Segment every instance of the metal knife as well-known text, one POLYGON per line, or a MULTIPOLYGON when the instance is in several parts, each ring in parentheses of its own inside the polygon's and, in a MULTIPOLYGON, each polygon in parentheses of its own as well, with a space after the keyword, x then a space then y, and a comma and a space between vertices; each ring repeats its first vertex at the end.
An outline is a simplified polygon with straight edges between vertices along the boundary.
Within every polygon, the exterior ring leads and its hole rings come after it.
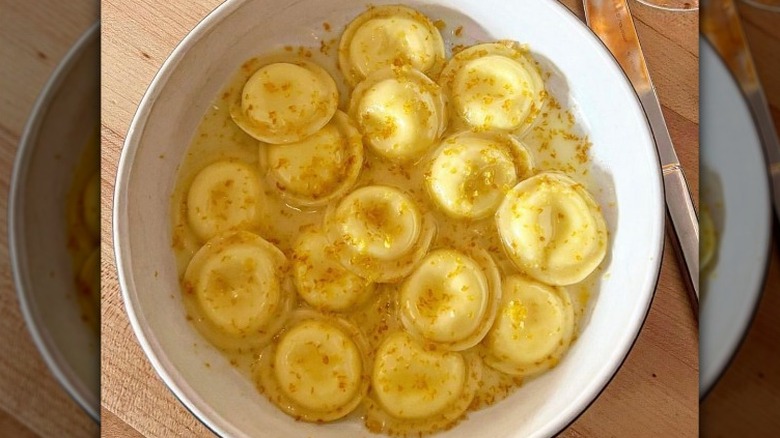
POLYGON ((662 168, 668 217, 674 232, 674 243, 688 289, 695 317, 698 317, 699 283, 699 234, 698 217, 693 204, 688 184, 674 148, 652 81, 648 72, 634 23, 626 0, 583 0, 587 24, 605 44, 622 67, 636 91, 643 106, 653 133, 662 168))
POLYGON ((768 164, 768 171, 771 179, 775 213, 780 219, 780 144, 771 113, 751 56, 736 8, 734 0, 710 0, 703 3, 701 11, 701 30, 717 51, 737 80, 746 98, 758 127, 768 164))

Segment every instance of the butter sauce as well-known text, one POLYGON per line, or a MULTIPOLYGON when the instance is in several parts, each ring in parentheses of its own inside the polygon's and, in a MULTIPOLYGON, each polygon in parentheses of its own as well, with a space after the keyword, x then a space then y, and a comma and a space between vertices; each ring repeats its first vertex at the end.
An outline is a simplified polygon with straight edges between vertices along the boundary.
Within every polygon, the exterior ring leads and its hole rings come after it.
MULTIPOLYGON (((335 43, 331 40, 326 47, 283 47, 271 53, 246 61, 209 108, 200 123, 178 171, 177 182, 171 198, 172 246, 179 275, 182 279, 190 261, 205 242, 195 234, 188 223, 187 194, 198 173, 207 166, 219 161, 239 162, 258 173, 262 187, 262 196, 257 198, 259 214, 256 224, 243 229, 257 234, 277 247, 292 262, 296 256, 295 245, 300 234, 321 229, 327 213, 340 199, 322 205, 296 206, 269 177, 268 163, 261 158, 264 145, 245 133, 231 119, 230 110, 250 76, 261 67, 270 63, 305 61, 320 65, 332 75, 339 89, 339 109, 346 112, 350 93, 345 81, 336 68, 337 51, 329 48, 335 43)), ((395 187, 409 197, 422 214, 432 218, 437 231, 429 249, 480 248, 492 257, 502 279, 520 273, 503 249, 493 215, 477 220, 452 218, 439 209, 427 193, 425 184, 435 146, 420 158, 405 162, 396 162, 381 157, 365 146, 363 167, 351 192, 360 187, 379 185, 395 187)), ((591 145, 574 110, 559 103, 568 96, 550 96, 534 123, 519 140, 531 155, 535 173, 552 170, 565 173, 592 193, 601 191, 591 173, 589 150, 591 145)), ((370 369, 380 358, 375 355, 389 335, 403 331, 398 298, 402 280, 372 285, 368 296, 335 308, 343 311, 338 315, 362 330, 365 366, 370 369)), ((478 378, 468 402, 460 401, 468 411, 478 410, 504 399, 523 384, 523 378, 502 373, 482 363, 486 348, 480 343, 464 352, 468 362, 480 365, 467 367, 468 379, 478 378)), ((345 418, 363 418, 370 430, 398 435, 427 433, 452 427, 464 417, 460 415, 435 415, 428 420, 403 421, 388 414, 380 407, 382 398, 369 388, 367 401, 345 418)), ((231 363, 256 382, 259 375, 268 375, 269 349, 247 348, 224 353, 231 363)), ((583 281, 567 287, 574 310, 574 339, 601 271, 597 270, 583 281)), ((293 416, 312 421, 332 417, 297 413, 296 409, 284 409, 293 416)), ((259 385, 272 400, 288 399, 278 395, 279 388, 259 385)), ((311 312, 312 307, 298 297, 297 312, 311 312)), ((275 337, 276 342, 286 334, 297 319, 293 318, 275 337)), ((336 317, 325 308, 317 318, 326 321, 336 317)), ((421 344, 422 351, 439 351, 429 344, 421 344)), ((552 73, 541 71, 545 84, 550 81, 552 73)), ((459 131, 451 127, 442 136, 447 137, 459 131)), ((188 318, 199 318, 196 314, 188 313, 188 318)), ((344 322, 335 322, 340 328, 344 322)))

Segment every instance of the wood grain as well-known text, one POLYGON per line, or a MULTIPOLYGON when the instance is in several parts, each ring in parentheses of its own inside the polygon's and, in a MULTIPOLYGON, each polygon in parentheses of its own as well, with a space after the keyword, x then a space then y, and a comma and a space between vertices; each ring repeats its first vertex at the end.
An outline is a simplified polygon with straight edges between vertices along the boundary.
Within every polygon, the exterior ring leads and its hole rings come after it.
MULTIPOLYGON (((754 320, 741 346, 738 350, 730 366, 702 404, 701 409, 702 435, 707 437, 754 436, 780 436, 780 419, 777 414, 780 410, 780 374, 776 372, 780 365, 780 349, 776 348, 780 340, 780 327, 777 323, 780 312, 780 249, 775 241, 764 289, 754 320)), ((758 73, 768 98, 776 126, 780 126, 780 46, 780 13, 770 13, 740 3, 739 11, 758 73)), ((780 230, 775 226, 774 235, 776 239, 780 230)))
MULTIPOLYGON (((145 436, 158 437, 173 435, 211 436, 210 432, 178 403, 151 368, 130 328, 117 285, 110 230, 112 193, 118 159, 130 121, 144 92, 165 58, 196 23, 218 4, 218 0, 199 0, 176 4, 149 1, 104 0, 102 9, 103 163, 103 309, 102 356, 104 429, 135 431, 145 436)), ((645 325, 624 365, 603 393, 583 415, 560 435, 566 437, 599 436, 696 436, 698 432, 698 342, 697 329, 674 256, 670 250, 664 256, 657 294, 645 325)), ((692 13, 678 14, 658 11, 631 1, 638 28, 671 132, 695 197, 698 193, 698 14, 692 13)), ((580 0, 563 0, 578 16, 584 17, 580 0)))
POLYGON ((44 83, 65 53, 75 41, 98 17, 97 2, 92 0, 65 2, 46 0, 35 2, 19 2, 3 0, 0 5, 0 78, 2 85, 0 95, 0 436, 17 437, 39 436, 50 437, 80 437, 97 435, 98 427, 65 392, 47 368, 36 348, 22 318, 12 278, 7 246, 7 199, 12 168, 19 138, 34 102, 44 83))

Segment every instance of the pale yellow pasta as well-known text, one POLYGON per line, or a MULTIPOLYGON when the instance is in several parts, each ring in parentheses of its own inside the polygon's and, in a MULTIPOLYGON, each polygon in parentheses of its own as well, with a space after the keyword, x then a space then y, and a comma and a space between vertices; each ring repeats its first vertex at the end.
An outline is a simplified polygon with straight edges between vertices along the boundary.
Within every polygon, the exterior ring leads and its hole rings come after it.
POLYGON ((483 250, 473 250, 466 252, 450 249, 438 249, 428 254, 405 280, 399 294, 401 319, 408 332, 419 337, 426 342, 433 342, 445 349, 460 351, 474 346, 483 338, 493 323, 498 302, 501 294, 500 277, 497 267, 488 253, 483 250))
POLYGON ((714 260, 717 249, 717 235, 715 226, 709 209, 706 204, 702 204, 699 218, 701 234, 700 249, 700 268, 703 272, 710 268, 711 264, 714 260))
POLYGON ((553 285, 568 285, 580 282, 595 270, 605 257, 607 246, 607 229, 599 206, 583 186, 565 175, 553 172, 544 172, 517 184, 506 196, 496 214, 496 222, 506 253, 521 271, 538 280, 553 285))
POLYGON ((481 374, 481 363, 475 355, 449 351, 431 350, 401 330, 390 334, 378 348, 371 378, 371 391, 368 399, 366 423, 371 430, 397 434, 428 432, 449 427, 457 422, 463 415, 473 399, 481 374))
POLYGON ((287 276, 289 265, 285 255, 273 245, 257 235, 246 231, 238 231, 219 235, 206 243, 194 256, 188 266, 183 279, 184 301, 189 317, 204 336, 215 345, 227 350, 260 347, 269 341, 283 325, 294 298, 292 285, 287 276))
POLYGON ((234 122, 248 134, 258 140, 273 144, 286 144, 300 141, 318 131, 328 123, 335 113, 338 103, 338 90, 332 77, 321 67, 309 61, 295 61, 273 63, 262 67, 253 74, 244 85, 238 100, 231 105, 230 111, 234 122))
POLYGON ((93 238, 99 238, 100 234, 100 177, 99 172, 95 172, 89 179, 83 191, 82 198, 83 213, 84 221, 93 238))
POLYGON ((356 128, 353 121, 343 112, 337 111, 332 120, 324 127, 309 137, 294 143, 280 145, 260 144, 260 157, 267 167, 267 171, 273 185, 285 199, 296 205, 311 207, 324 205, 347 192, 356 182, 363 164, 363 147, 361 135, 356 128))
POLYGON ((522 134, 532 125, 546 103, 547 93, 539 70, 530 57, 526 49, 511 41, 502 41, 473 46, 458 53, 449 61, 442 72, 439 82, 450 100, 456 120, 475 130, 485 130, 498 129, 522 134))
POLYGON ((325 231, 330 241, 334 246, 341 262, 346 268, 369 281, 381 283, 395 281, 409 274, 416 264, 425 254, 430 246, 435 230, 431 217, 422 213, 412 199, 401 191, 393 187, 377 185, 362 187, 349 194, 329 210, 325 219, 325 231))
POLYGON ((349 83, 355 85, 372 73, 383 68, 393 66, 409 65, 431 76, 437 75, 444 63, 445 57, 443 40, 437 28, 425 15, 413 9, 400 5, 375 6, 357 17, 348 25, 341 37, 339 47, 339 67, 349 83))
POLYGON ((363 133, 367 145, 377 154, 390 160, 402 162, 416 160, 439 141, 447 125, 447 111, 444 97, 439 86, 419 71, 407 66, 401 67, 390 67, 374 72, 356 87, 352 94, 349 107, 349 112, 363 133))
POLYGON ((201 240, 207 240, 221 233, 234 230, 249 229, 257 225, 263 210, 263 200, 264 196, 257 171, 251 166, 238 160, 224 160, 210 164, 199 172, 191 183, 187 196, 187 216, 190 227, 201 240))
POLYGON ((525 147, 512 136, 499 132, 491 132, 477 133, 466 131, 447 137, 434 153, 426 179, 426 188, 435 204, 447 214, 456 218, 481 219, 494 214, 505 194, 518 182, 532 175, 533 165, 531 156, 525 147))
POLYGON ((421 436, 450 429, 472 412, 501 401, 527 380, 555 366, 565 355, 576 336, 595 275, 608 250, 608 232, 599 205, 582 184, 590 184, 587 137, 580 130, 577 115, 548 95, 545 73, 527 48, 515 42, 501 41, 451 49, 455 55, 447 62, 441 28, 459 39, 464 29, 401 5, 370 6, 347 25, 334 52, 336 23, 321 23, 326 34, 315 34, 319 48, 286 46, 247 61, 209 107, 184 158, 172 200, 173 243, 187 317, 208 342, 224 352, 230 363, 247 374, 272 405, 296 420, 314 423, 363 421, 369 432, 400 436, 421 436))
POLYGON ((568 348, 572 340, 574 328, 574 319, 572 303, 568 293, 564 288, 550 286, 517 275, 505 279, 503 286, 503 295, 496 321, 484 342, 488 352, 485 362, 490 366, 507 374, 525 377, 535 375, 556 365, 568 348))
POLYGON ((351 272, 341 265, 334 247, 329 242, 324 233, 319 229, 310 229, 303 232, 298 238, 293 248, 293 272, 296 289, 303 300, 314 308, 331 311, 346 311, 363 302, 373 294, 375 288, 374 284, 351 272))
POLYGON ((360 403, 368 390, 368 371, 365 353, 365 343, 358 328, 344 319, 327 316, 309 311, 300 311, 291 317, 291 323, 275 343, 264 350, 256 375, 258 385, 280 409, 301 420, 313 422, 334 421, 352 412, 360 403))

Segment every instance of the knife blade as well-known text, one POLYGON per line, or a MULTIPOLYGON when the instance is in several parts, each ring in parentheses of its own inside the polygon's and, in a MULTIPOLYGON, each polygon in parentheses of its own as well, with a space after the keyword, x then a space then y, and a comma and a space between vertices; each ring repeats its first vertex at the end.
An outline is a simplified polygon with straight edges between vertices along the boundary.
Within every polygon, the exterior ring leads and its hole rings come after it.
POLYGON ((745 96, 758 128, 767 161, 769 175, 771 180, 775 214, 780 218, 780 142, 762 85, 758 77, 748 44, 743 31, 735 3, 731 0, 710 0, 704 2, 702 6, 701 23, 701 30, 722 58, 736 79, 745 96))
POLYGON ((689 187, 672 142, 655 89, 648 71, 636 29, 626 0, 583 0, 587 24, 605 44, 623 69, 637 93, 651 127, 654 136, 662 170, 668 217, 674 232, 673 241, 689 293, 694 315, 698 318, 699 284, 699 234, 698 217, 692 201, 689 187))

